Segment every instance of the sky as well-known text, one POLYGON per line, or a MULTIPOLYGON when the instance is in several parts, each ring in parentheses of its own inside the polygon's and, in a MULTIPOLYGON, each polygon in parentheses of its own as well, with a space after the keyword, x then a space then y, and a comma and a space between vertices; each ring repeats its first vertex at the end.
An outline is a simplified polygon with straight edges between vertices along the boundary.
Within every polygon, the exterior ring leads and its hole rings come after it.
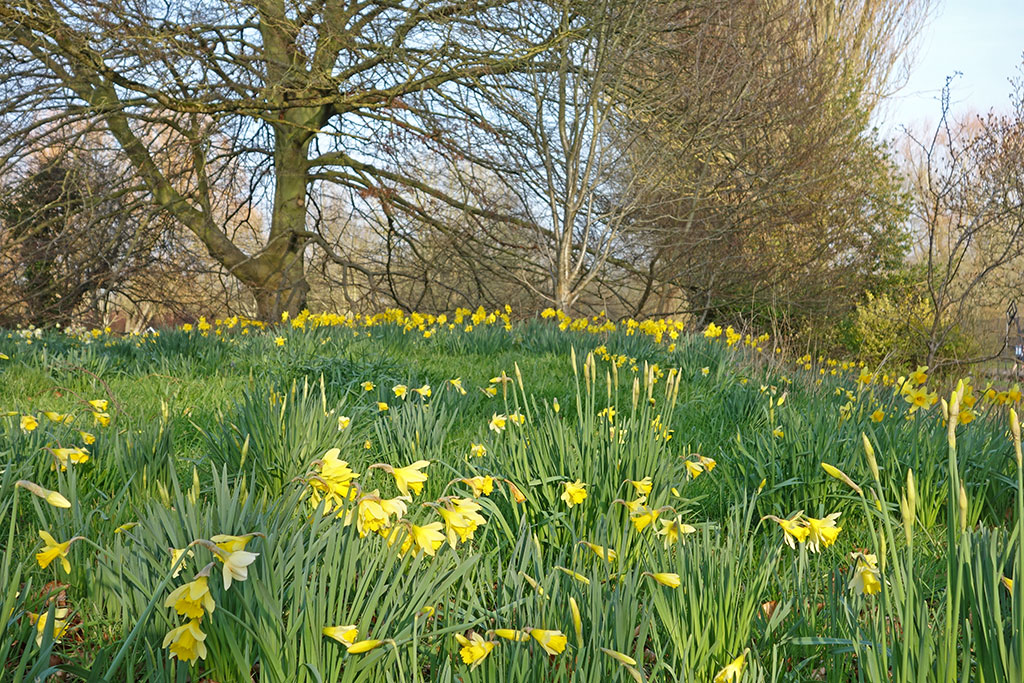
POLYGON ((971 111, 986 113, 989 109, 1008 111, 1010 107, 1011 77, 1024 77, 1021 67, 1024 50, 1024 0, 939 0, 918 40, 916 58, 907 83, 887 104, 877 123, 884 134, 897 134, 902 125, 922 125, 926 122, 935 123, 941 110, 940 95, 947 76, 962 72, 951 84, 951 113, 955 115, 971 111))

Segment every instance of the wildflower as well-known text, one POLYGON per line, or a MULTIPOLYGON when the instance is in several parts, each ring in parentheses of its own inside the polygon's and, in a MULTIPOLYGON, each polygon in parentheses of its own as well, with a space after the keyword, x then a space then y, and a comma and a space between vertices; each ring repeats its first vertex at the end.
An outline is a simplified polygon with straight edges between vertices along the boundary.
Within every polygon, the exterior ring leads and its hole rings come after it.
POLYGON ((486 454, 487 450, 485 445, 481 444, 471 443, 470 454, 474 457, 482 457, 486 454))
POLYGON ((104 399, 97 399, 88 401, 88 404, 92 407, 95 412, 105 412, 108 407, 108 401, 104 399))
POLYGON ((46 531, 40 530, 38 533, 44 544, 43 548, 35 555, 40 568, 44 569, 52 562, 59 557, 62 567, 66 574, 70 574, 70 563, 67 557, 71 544, 76 540, 78 540, 82 537, 75 537, 63 543, 59 543, 46 531))
POLYGON ((377 402, 377 407, 379 412, 383 412, 388 410, 389 408, 388 404, 385 402, 377 402))
POLYGON ((1003 575, 1000 580, 1002 584, 1006 589, 1012 593, 1014 584, 1014 580, 1003 575))
POLYGON ((419 471, 429 466, 430 462, 425 460, 419 460, 407 466, 396 468, 386 464, 371 465, 370 469, 379 468, 393 475, 397 487, 403 496, 409 496, 422 493, 424 483, 428 478, 426 474, 419 471))
POLYGON ((503 414, 497 414, 493 414, 488 426, 490 430, 500 434, 506 428, 507 420, 507 416, 503 414))
POLYGON ((661 585, 672 588, 677 588, 681 585, 681 581, 679 575, 675 573, 656 573, 646 572, 642 575, 648 576, 661 585))
POLYGON ((456 548, 456 537, 464 542, 471 538, 478 527, 487 522, 478 512, 481 508, 477 503, 467 499, 453 499, 446 502, 444 506, 437 508, 445 524, 446 534, 448 541, 452 548, 456 548))
POLYGON ((534 638, 549 655, 557 655, 564 651, 567 643, 567 638, 561 631, 557 630, 531 629, 528 634, 534 638))
POLYGON ((580 541, 580 545, 584 545, 601 558, 609 562, 614 562, 616 559, 616 552, 612 549, 608 548, 592 543, 585 541, 580 541))
POLYGON ((906 381, 914 385, 926 384, 928 377, 927 372, 928 368, 927 366, 918 366, 916 370, 910 374, 906 381))
POLYGON ((552 408, 555 413, 559 413, 560 409, 560 405, 558 401, 557 397, 552 400, 552 408))
POLYGON ((709 457, 698 455, 698 459, 700 464, 705 471, 710 473, 714 469, 717 464, 715 460, 709 457))
POLYGON ((710 368, 708 367, 701 367, 701 372, 703 376, 708 376, 710 372, 710 368))
POLYGON ((872 421, 877 423, 883 421, 885 417, 885 413, 880 407, 871 413, 870 418, 872 421))
POLYGON ((421 387, 412 389, 412 391, 417 393, 423 398, 429 398, 432 394, 431 388, 429 384, 426 384, 421 387))
POLYGON ((322 634, 335 640, 347 647, 352 646, 358 637, 358 632, 357 625, 339 625, 341 626, 325 627, 322 630, 322 634))
POLYGON ((850 590, 860 595, 872 595, 880 592, 881 586, 877 564, 877 556, 873 554, 854 553, 856 564, 849 585, 850 590))
POLYGON ((560 497, 566 504, 570 508, 582 503, 587 496, 586 484, 579 480, 573 482, 563 482, 563 492, 560 497))
POLYGON ((105 412, 94 412, 93 414, 94 424, 97 424, 102 427, 106 427, 109 426, 110 420, 110 415, 105 412))
POLYGON ((51 411, 43 411, 43 415, 52 422, 60 424, 69 424, 75 417, 71 414, 63 414, 51 411))
POLYGON ((601 647, 601 651, 613 659, 627 666, 634 666, 638 663, 635 659, 623 653, 613 650, 607 648, 601 647))
POLYGON ((646 527, 652 524, 656 520, 660 514, 660 510, 656 509, 651 509, 645 506, 642 506, 630 514, 630 520, 638 533, 642 532, 646 527))
POLYGON ((456 378, 448 380, 449 384, 454 388, 462 395, 466 395, 467 392, 464 388, 461 382, 461 378, 456 378))
POLYGON ((841 513, 837 512, 829 515, 821 519, 807 518, 807 522, 809 534, 806 541, 808 548, 811 552, 819 552, 822 547, 828 547, 834 544, 842 527, 837 527, 835 523, 841 513))
POLYGON ((393 387, 392 390, 397 398, 404 399, 406 396, 408 391, 408 387, 404 384, 400 384, 393 387))
POLYGON ((684 462, 687 472, 688 478, 695 479, 705 470, 699 462, 695 462, 691 460, 685 460, 684 462))
POLYGON ((187 549, 167 548, 171 556, 171 566, 175 568, 171 578, 177 578, 181 571, 184 565, 184 561, 179 565, 179 560, 183 555, 190 559, 194 554, 191 549, 187 549))
POLYGON ((650 476, 646 476, 639 481, 629 480, 632 485, 637 491, 639 495, 650 495, 652 488, 652 480, 650 476))
POLYGON ((375 384, 371 381, 365 381, 360 384, 363 390, 367 392, 371 391, 375 388, 375 384))
POLYGON ((488 386, 490 387, 481 388, 481 391, 488 397, 492 398, 496 396, 497 392, 497 388, 493 386, 488 386))
POLYGON ((521 426, 525 423, 526 417, 518 409, 508 416, 509 421, 521 426))
POLYGON ((493 478, 489 476, 477 476, 470 478, 463 478, 458 481, 471 487, 474 497, 478 497, 481 495, 490 495, 493 489, 493 478))
POLYGON ((37 428, 39 423, 35 417, 30 415, 23 415, 20 419, 20 428, 26 432, 31 432, 37 428))
POLYGON ((529 640, 529 634, 523 631, 512 629, 496 629, 491 632, 501 638, 518 642, 524 642, 529 640))
POLYGON ((495 641, 486 641, 476 632, 470 631, 467 636, 456 633, 455 637, 460 646, 460 654, 464 663, 469 664, 472 671, 481 664, 483 660, 487 657, 497 644, 495 641))
POLYGON ((215 603, 209 591, 207 576, 199 576, 194 580, 179 587, 172 591, 165 600, 164 607, 173 607, 178 614, 193 619, 200 619, 204 612, 212 614, 215 608, 215 603))
POLYGON ((254 537, 254 534, 248 534, 240 536, 236 536, 223 534, 219 534, 211 537, 211 541, 217 545, 220 549, 229 553, 244 550, 249 541, 254 537))
POLYGON ((49 505, 59 508, 70 508, 71 504, 63 495, 58 492, 49 490, 32 482, 25 480, 20 480, 15 483, 15 487, 21 487, 46 501, 49 505))
POLYGON ((88 432, 80 431, 80 435, 85 445, 89 445, 93 444, 96 440, 94 435, 88 432))
POLYGON ((233 581, 246 581, 248 572, 248 566, 253 563, 259 554, 240 550, 228 553, 223 553, 223 557, 218 554, 217 556, 223 563, 223 577, 225 590, 229 589, 233 581))
MULTIPOLYGON (((50 448, 45 448, 54 456, 60 465, 61 471, 66 471, 68 463, 79 464, 89 461, 89 452, 83 449, 75 447, 63 448, 50 448)), ((56 462, 51 469, 56 469, 56 462)))
POLYGON ((909 413, 912 414, 921 408, 927 409, 937 401, 937 394, 928 392, 924 386, 916 388, 910 389, 904 398, 910 405, 909 413))
POLYGON ((282 336, 277 336, 274 341, 277 347, 284 347, 286 341, 284 337, 282 336))
POLYGON ((207 652, 205 644, 206 634, 201 631, 198 619, 191 619, 183 625, 173 629, 167 633, 163 641, 162 647, 169 648, 171 659, 176 657, 181 661, 193 662, 197 659, 205 659, 207 652))
MULTIPOLYGON (((54 609, 54 623, 52 631, 52 637, 53 641, 57 641, 64 635, 68 628, 67 619, 69 612, 68 608, 61 608, 59 607, 54 609)), ((46 628, 48 617, 48 612, 37 614, 28 611, 27 615, 30 622, 36 626, 36 635, 35 639, 37 646, 41 647, 46 628)))
POLYGON ((663 537, 663 543, 666 549, 673 544, 681 541, 685 534, 696 532, 696 528, 690 525, 681 522, 681 518, 678 517, 673 520, 661 519, 662 527, 656 534, 663 537))
POLYGON ((421 551, 430 556, 434 556, 436 552, 446 541, 446 536, 441 531, 444 525, 440 522, 433 522, 422 526, 407 524, 408 532, 401 548, 402 553, 406 553, 412 550, 414 555, 421 551))
POLYGON ((770 519, 778 523, 784 532, 784 540, 791 548, 796 549, 796 542, 804 543, 807 539, 811 531, 808 525, 800 519, 802 513, 798 512, 789 519, 783 519, 773 516, 766 516, 765 519, 770 519))
POLYGON ((749 651, 747 647, 741 655, 727 665, 717 673, 713 680, 713 683, 739 683, 742 676, 745 664, 745 658, 749 651))
POLYGON ((351 418, 347 416, 339 416, 337 422, 339 432, 349 428, 351 423, 351 418))

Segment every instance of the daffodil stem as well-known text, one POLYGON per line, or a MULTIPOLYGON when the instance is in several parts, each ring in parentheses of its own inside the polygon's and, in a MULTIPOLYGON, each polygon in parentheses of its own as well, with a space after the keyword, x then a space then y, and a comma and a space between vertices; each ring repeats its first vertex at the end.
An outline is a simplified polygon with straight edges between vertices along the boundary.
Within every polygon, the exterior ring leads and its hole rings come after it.
POLYGON ((154 591, 152 596, 144 611, 118 651, 104 675, 102 680, 113 680, 113 676, 127 653, 129 648, 141 630, 167 586, 173 578, 178 568, 186 558, 186 553, 182 553, 173 564, 169 571, 154 591))

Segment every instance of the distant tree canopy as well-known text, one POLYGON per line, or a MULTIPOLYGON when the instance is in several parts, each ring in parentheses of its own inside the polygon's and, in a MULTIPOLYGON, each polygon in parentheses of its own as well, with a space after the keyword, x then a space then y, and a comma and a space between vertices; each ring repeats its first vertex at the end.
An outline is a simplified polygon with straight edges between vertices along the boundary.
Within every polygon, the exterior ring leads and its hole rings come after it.
MULTIPOLYGON (((901 260, 908 245, 905 195, 890 154, 868 127, 870 114, 900 70, 928 5, 923 0, 774 2, 699 0, 503 0, 394 2, 338 0, 138 0, 10 0, 0 5, 0 181, 4 210, 5 264, 25 290, 20 309, 53 310, 54 319, 66 319, 88 294, 116 289, 146 268, 217 273, 244 285, 256 314, 270 319, 312 304, 356 309, 382 305, 443 309, 454 303, 514 303, 518 308, 607 309, 635 315, 772 310, 798 317, 833 313, 901 260), (86 169, 39 163, 57 139, 69 151, 82 139, 105 148, 102 168, 117 169, 106 184, 86 169), (88 235, 108 273, 63 264, 72 244, 51 230, 89 209, 88 235), (95 211, 104 201, 127 202, 130 212, 95 211)), ((180 281, 167 296, 180 297, 180 281)))

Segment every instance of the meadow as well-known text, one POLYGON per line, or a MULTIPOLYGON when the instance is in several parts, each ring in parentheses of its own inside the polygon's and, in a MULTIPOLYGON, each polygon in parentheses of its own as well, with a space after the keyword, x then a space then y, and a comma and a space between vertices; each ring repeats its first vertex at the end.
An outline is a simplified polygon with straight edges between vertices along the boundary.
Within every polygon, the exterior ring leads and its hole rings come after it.
POLYGON ((888 369, 786 352, 771 339, 713 325, 694 330, 677 321, 574 320, 549 310, 540 319, 513 322, 510 311, 461 310, 439 317, 390 311, 366 318, 305 314, 274 326, 233 318, 141 335, 26 329, 0 334, 0 611, 0 680, 496 682, 1024 681, 1024 557, 1019 388, 930 376, 927 368, 888 369))

